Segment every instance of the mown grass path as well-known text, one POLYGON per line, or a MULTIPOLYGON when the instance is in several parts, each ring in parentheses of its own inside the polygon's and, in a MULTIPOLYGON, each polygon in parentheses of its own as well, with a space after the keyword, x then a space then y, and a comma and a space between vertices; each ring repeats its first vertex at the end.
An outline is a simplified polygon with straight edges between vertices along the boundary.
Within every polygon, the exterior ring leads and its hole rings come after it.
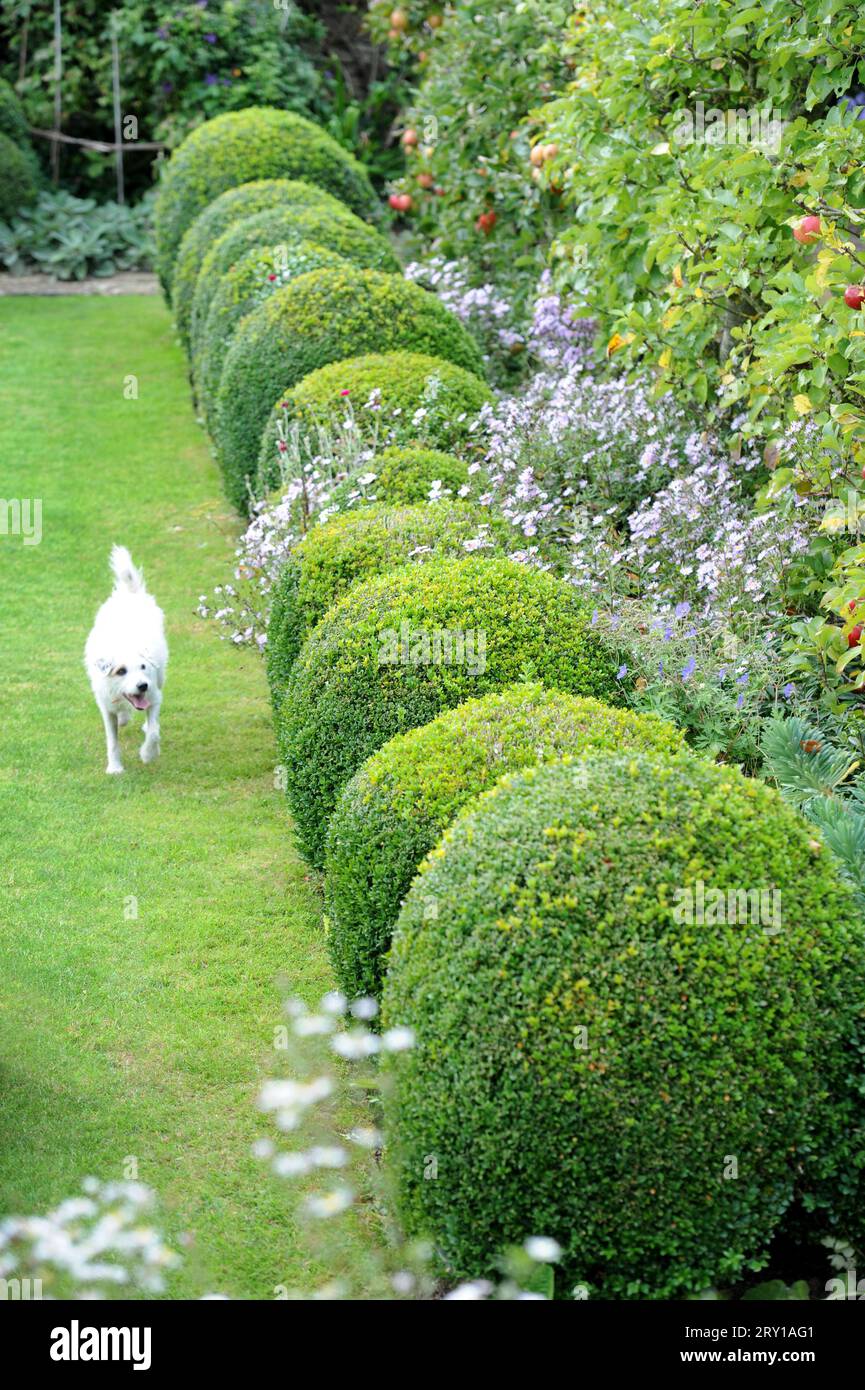
POLYGON ((274 747, 262 665, 255 653, 232 650, 195 613, 196 597, 226 577, 237 527, 191 409, 183 360, 162 301, 132 297, 0 300, 0 497, 43 499, 43 540, 38 546, 0 534, 0 1214, 38 1212, 78 1189, 82 1177, 120 1178, 127 1158, 137 1159, 138 1176, 160 1193, 170 1233, 195 1233, 170 1293, 184 1298, 211 1291, 261 1299, 315 1278, 296 1238, 286 1194, 250 1155, 250 1142, 265 1129, 253 1102, 279 1012, 278 975, 312 1001, 331 985, 315 890, 294 853, 283 798, 273 787, 274 747), (171 654, 163 715, 163 756, 148 768, 138 761, 139 719, 123 732, 124 777, 105 776, 102 726, 82 665, 82 647, 97 606, 109 592, 108 553, 113 541, 127 544, 166 613, 171 654))

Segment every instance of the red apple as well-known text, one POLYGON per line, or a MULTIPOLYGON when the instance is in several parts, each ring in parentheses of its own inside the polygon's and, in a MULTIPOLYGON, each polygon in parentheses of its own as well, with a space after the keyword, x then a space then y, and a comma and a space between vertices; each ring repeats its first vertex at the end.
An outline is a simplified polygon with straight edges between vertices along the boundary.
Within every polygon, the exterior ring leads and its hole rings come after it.
POLYGON ((859 285, 848 285, 844 293, 844 300, 848 307, 856 310, 860 309, 865 301, 865 286, 859 285))
POLYGON ((408 128, 402 135, 402 143, 405 148, 416 146, 418 142, 418 138, 417 131, 412 128, 408 128))
POLYGON ((407 212, 413 207, 413 200, 411 195, 405 193, 397 195, 396 208, 401 212, 407 212))
POLYGON ((396 193, 392 193, 389 195, 388 202, 390 207, 395 210, 399 210, 399 205, 400 195, 396 193))
POLYGON ((408 17, 404 11, 400 9, 394 9, 390 15, 390 25, 392 29, 398 31, 407 29, 408 25, 408 17))
POLYGON ((852 648, 858 645, 863 631, 863 624, 857 624, 850 632, 847 637, 848 647, 852 648))
POLYGON ((475 224, 477 229, 483 231, 487 236, 491 233, 496 223, 497 218, 495 212, 491 210, 480 215, 475 224))
POLYGON ((429 189, 433 187, 434 180, 432 175, 427 172, 422 172, 417 175, 417 181, 420 186, 425 189, 429 189))
POLYGON ((821 229, 821 222, 819 216, 809 215, 802 219, 793 230, 794 238, 803 245, 811 244, 820 239, 821 229))

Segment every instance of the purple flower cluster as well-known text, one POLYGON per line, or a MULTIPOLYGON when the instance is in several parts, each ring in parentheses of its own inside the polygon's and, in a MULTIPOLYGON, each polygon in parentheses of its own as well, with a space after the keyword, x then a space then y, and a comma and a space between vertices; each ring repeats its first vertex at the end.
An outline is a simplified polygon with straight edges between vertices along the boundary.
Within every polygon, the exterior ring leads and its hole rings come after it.
POLYGON ((545 269, 540 281, 528 338, 528 348, 532 356, 548 372, 567 373, 575 369, 583 369, 592 356, 597 327, 595 320, 574 317, 571 310, 564 305, 560 295, 553 291, 551 272, 545 269))
MULTIPOLYGON (((628 518, 631 539, 624 552, 625 565, 638 574, 642 592, 665 604, 693 596, 702 606, 703 615, 733 620, 738 612, 764 606, 776 612, 790 565, 807 549, 814 526, 807 503, 801 502, 786 519, 775 508, 759 513, 743 489, 741 465, 737 472, 716 441, 701 442, 705 458, 690 471, 681 473, 628 518)), ((754 466, 756 459, 749 458, 744 466, 754 466)))
POLYGON ((432 291, 470 330, 479 342, 489 363, 500 363, 515 353, 521 352, 525 346, 525 335, 517 329, 513 306, 490 284, 476 286, 471 284, 467 270, 460 262, 434 257, 423 262, 412 262, 405 269, 406 278, 432 291))
MULTIPOLYGON (((587 531, 608 531, 625 512, 672 478, 682 466, 682 452, 690 425, 683 410, 669 398, 655 402, 643 386, 619 380, 600 380, 595 377, 591 333, 585 330, 560 340, 561 372, 550 367, 534 376, 523 392, 484 409, 479 422, 488 437, 486 464, 489 491, 485 500, 496 505, 527 538, 542 538, 559 545, 577 544, 587 531)), ((534 341, 550 362, 557 349, 548 332, 534 341)), ((561 320, 545 311, 542 321, 549 328, 561 320)))

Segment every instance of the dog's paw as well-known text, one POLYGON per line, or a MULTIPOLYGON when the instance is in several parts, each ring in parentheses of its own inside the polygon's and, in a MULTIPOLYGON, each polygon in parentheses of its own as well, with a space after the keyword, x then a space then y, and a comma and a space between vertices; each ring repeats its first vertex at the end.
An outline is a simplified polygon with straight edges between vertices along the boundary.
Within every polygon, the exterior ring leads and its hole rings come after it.
POLYGON ((109 764, 106 768, 106 774, 113 775, 122 774, 124 770, 121 764, 109 764))
POLYGON ((147 764, 153 761, 158 757, 160 750, 159 739, 150 741, 145 740, 140 749, 140 757, 143 763, 147 764))

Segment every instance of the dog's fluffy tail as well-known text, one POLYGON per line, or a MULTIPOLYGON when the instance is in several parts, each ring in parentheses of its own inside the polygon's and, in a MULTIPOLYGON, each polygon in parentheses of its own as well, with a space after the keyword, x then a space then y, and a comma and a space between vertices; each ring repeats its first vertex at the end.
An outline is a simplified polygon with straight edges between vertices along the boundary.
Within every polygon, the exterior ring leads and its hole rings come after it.
POLYGON ((110 567, 114 575, 117 587, 121 587, 132 593, 138 592, 144 589, 144 581, 142 573, 134 565, 128 549, 122 546, 114 545, 111 552, 110 561, 110 567))

